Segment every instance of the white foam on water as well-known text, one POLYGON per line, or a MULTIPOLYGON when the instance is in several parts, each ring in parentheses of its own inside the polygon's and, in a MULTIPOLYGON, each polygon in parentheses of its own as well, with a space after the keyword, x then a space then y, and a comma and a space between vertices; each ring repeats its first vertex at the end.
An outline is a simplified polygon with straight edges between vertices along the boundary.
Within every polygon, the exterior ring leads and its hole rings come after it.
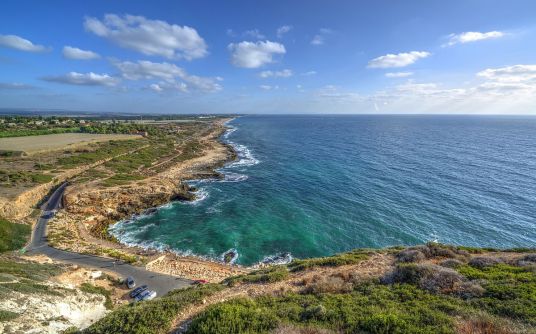
POLYGON ((203 188, 199 188, 194 192, 195 196, 195 199, 191 201, 180 201, 179 203, 186 205, 197 205, 204 200, 209 197, 209 193, 207 189, 203 188))
POLYGON ((265 256, 258 264, 254 265, 254 267, 258 267, 261 265, 283 265, 292 262, 293 258, 291 254, 292 253, 278 253, 280 254, 265 256))
POLYGON ((226 165, 226 168, 242 167, 247 166, 252 166, 261 162, 257 159, 256 159, 251 151, 247 146, 228 141, 228 143, 234 148, 237 153, 239 159, 226 165))
POLYGON ((231 172, 227 172, 225 173, 224 174, 224 179, 219 181, 222 182, 239 182, 247 180, 249 178, 247 175, 243 174, 235 173, 231 172))
POLYGON ((226 139, 234 132, 238 129, 235 127, 229 126, 225 133, 223 134, 223 138, 226 139))
POLYGON ((131 224, 133 220, 124 220, 112 225, 109 229, 109 233, 117 239, 120 243, 125 244, 129 246, 138 244, 138 240, 137 236, 141 233, 148 231, 152 227, 157 226, 153 223, 137 227, 137 228, 130 231, 127 225, 131 224))
POLYGON ((232 248, 227 251, 221 254, 219 258, 220 261, 225 263, 232 264, 234 264, 237 260, 239 258, 239 254, 236 248, 232 248), (233 257, 228 261, 226 263, 225 259, 226 254, 231 253, 231 252, 234 253, 233 257))

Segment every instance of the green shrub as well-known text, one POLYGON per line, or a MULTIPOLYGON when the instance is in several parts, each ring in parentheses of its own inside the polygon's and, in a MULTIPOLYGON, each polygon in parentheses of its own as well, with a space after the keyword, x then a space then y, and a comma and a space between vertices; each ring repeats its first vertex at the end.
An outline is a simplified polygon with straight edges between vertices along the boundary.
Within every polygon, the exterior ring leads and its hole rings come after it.
POLYGON ((273 266, 268 268, 255 271, 248 274, 244 275, 237 276, 226 279, 224 282, 231 286, 233 286, 239 283, 270 283, 285 280, 289 275, 288 269, 284 266, 273 266))
POLYGON ((149 301, 135 303, 120 307, 83 331, 83 333, 117 333, 128 334, 130 333, 143 334, 163 332, 167 332, 170 328, 172 321, 181 309, 191 304, 200 302, 204 298, 223 289, 223 286, 214 284, 209 284, 201 286, 181 290, 175 290, 167 294, 166 296, 149 301))
POLYGON ((18 317, 20 315, 17 313, 5 310, 0 310, 0 322, 3 322, 12 320, 18 317))
POLYGON ((486 290, 480 298, 473 298, 469 300, 470 304, 478 308, 484 309, 491 313, 501 316, 507 317, 522 321, 531 325, 536 325, 536 274, 533 268, 527 267, 517 267, 504 264, 500 264, 493 266, 489 266, 481 268, 477 268, 467 265, 459 267, 456 269, 467 278, 475 280, 481 280, 482 287, 486 290))
POLYGON ((281 324, 290 323, 302 326, 314 326, 339 330, 345 333, 454 333, 452 316, 465 313, 466 307, 462 301, 451 297, 434 295, 407 284, 388 286, 373 284, 361 284, 352 293, 336 294, 322 294, 318 295, 289 293, 283 296, 264 296, 254 299, 237 299, 214 305, 193 319, 187 333, 268 333, 281 324))
POLYGON ((262 307, 253 301, 245 299, 237 299, 230 303, 225 303, 210 307, 199 317, 194 320, 188 329, 188 333, 203 334, 219 334, 242 333, 262 333, 276 328, 278 324, 278 317, 273 309, 266 307, 262 307))
POLYGON ((89 283, 84 283, 80 286, 80 290, 87 293, 95 294, 99 294, 105 297, 105 301, 104 306, 108 309, 112 309, 113 305, 111 297, 111 291, 108 290, 102 287, 96 286, 89 283))
POLYGON ((45 281, 50 277, 55 276, 59 274, 63 271, 61 266, 52 264, 42 264, 26 261, 16 260, 12 260, 0 258, 0 273, 12 275, 20 278, 38 281, 45 281))
POLYGON ((287 265, 290 271, 294 272, 303 270, 315 267, 323 267, 327 266, 334 267, 344 265, 352 264, 356 264, 369 258, 369 257, 372 252, 366 250, 359 249, 348 252, 337 254, 332 256, 326 257, 307 259, 294 259, 291 263, 287 265))
POLYGON ((26 243, 29 238, 31 231, 31 227, 28 225, 12 223, 0 217, 0 253, 2 252, 16 250, 22 248, 26 243))

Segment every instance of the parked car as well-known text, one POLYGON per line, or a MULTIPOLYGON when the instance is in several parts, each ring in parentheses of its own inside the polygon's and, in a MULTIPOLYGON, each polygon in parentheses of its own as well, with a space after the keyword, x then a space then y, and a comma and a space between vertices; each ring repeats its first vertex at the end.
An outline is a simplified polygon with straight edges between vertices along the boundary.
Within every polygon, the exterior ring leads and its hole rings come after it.
POLYGON ((139 302, 140 301, 150 300, 156 297, 157 293, 154 291, 151 290, 147 290, 135 297, 135 300, 139 302))
POLYGON ((129 276, 128 278, 127 276, 126 283, 127 287, 130 289, 134 288, 136 285, 135 281, 133 277, 129 276))
POLYGON ((208 284, 208 281, 201 279, 197 280, 196 279, 193 283, 193 284, 198 285, 208 284))
POLYGON ((54 217, 54 211, 46 211, 41 217, 45 219, 52 219, 50 218, 54 217))
POLYGON ((148 286, 147 285, 143 285, 139 287, 138 287, 130 292, 129 295, 132 298, 134 298, 146 290, 147 290, 148 286))

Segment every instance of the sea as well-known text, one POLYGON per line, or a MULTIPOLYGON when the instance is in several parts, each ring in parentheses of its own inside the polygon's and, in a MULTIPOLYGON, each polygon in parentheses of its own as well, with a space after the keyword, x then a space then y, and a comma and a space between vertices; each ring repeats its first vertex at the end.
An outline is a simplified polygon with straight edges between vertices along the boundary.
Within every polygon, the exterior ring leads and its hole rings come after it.
POLYGON ((512 116, 369 115, 251 115, 238 117, 227 124, 229 128, 220 140, 233 145, 239 157, 219 170, 225 177, 220 180, 190 180, 190 184, 197 188, 195 202, 171 202, 150 214, 137 216, 117 223, 109 231, 125 244, 197 256, 216 261, 223 261, 224 254, 233 254, 235 263, 248 266, 264 263, 283 263, 295 258, 326 256, 356 248, 377 248, 389 246, 422 244, 431 241, 459 245, 507 248, 536 246, 536 117, 512 116))

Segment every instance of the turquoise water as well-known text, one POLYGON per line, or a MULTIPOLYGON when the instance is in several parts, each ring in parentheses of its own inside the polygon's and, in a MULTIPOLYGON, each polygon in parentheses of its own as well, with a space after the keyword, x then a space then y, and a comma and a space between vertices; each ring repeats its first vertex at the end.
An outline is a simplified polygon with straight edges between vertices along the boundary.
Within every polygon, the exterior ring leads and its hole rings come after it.
POLYGON ((223 139, 232 143, 239 151, 239 159, 221 170, 227 176, 224 181, 197 181, 199 200, 191 203, 176 202, 159 209, 155 214, 116 224, 111 232, 125 243, 219 259, 224 252, 234 248, 239 254, 237 263, 250 265, 277 254, 287 253, 300 258, 327 255, 359 247, 376 247, 417 244, 432 240, 446 243, 496 247, 535 246, 536 239, 536 117, 455 116, 247 116, 236 119, 229 124, 232 128, 223 139))

